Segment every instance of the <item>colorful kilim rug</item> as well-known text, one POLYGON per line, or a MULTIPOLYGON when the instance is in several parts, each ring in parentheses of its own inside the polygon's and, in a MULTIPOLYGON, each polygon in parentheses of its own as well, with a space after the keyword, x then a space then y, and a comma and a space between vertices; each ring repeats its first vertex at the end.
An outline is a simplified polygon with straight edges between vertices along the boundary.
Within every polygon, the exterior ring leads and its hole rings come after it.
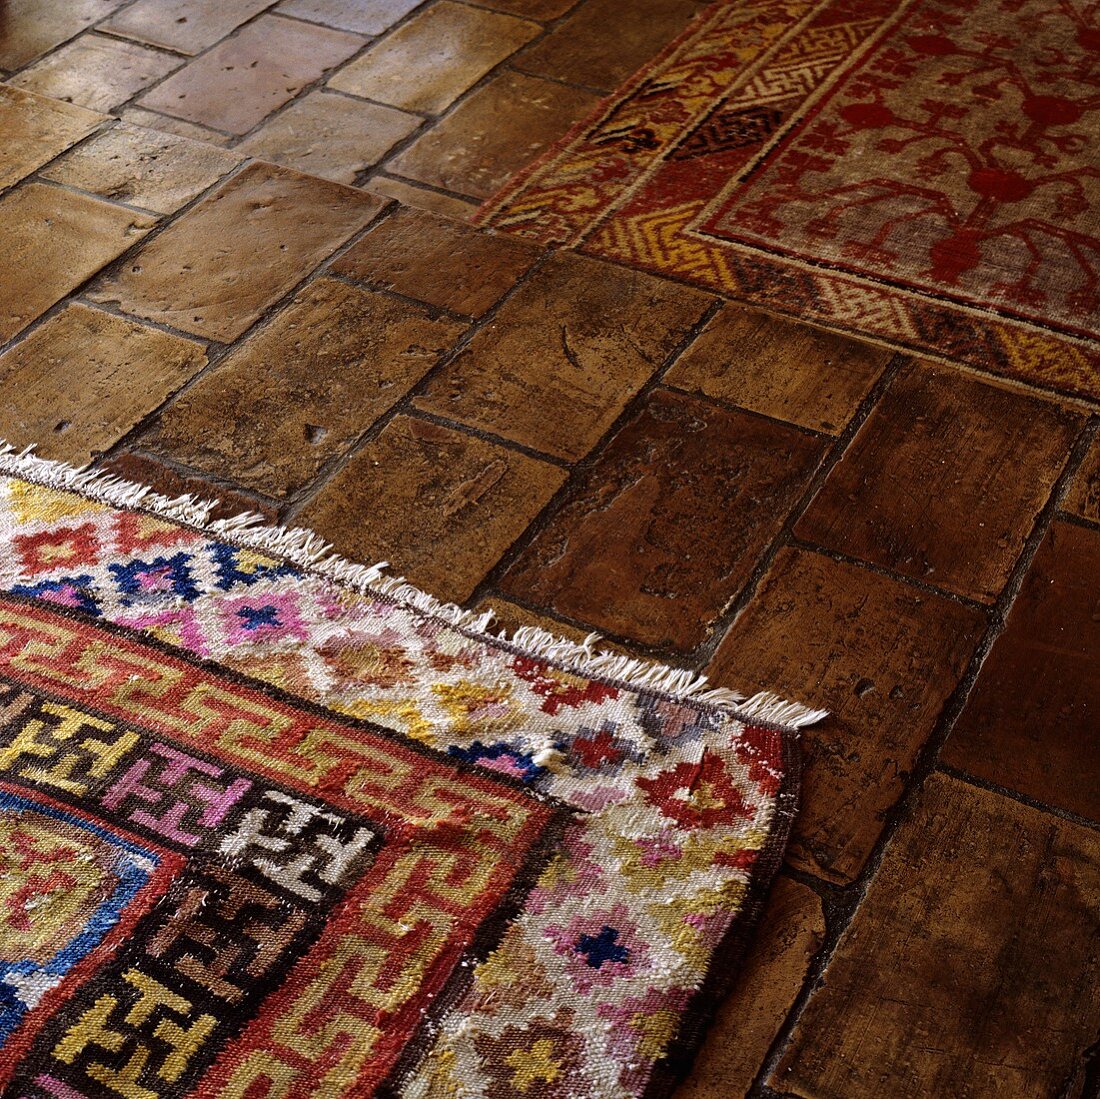
POLYGON ((487 635, 487 623, 371 569, 338 560, 308 534, 264 529, 248 519, 206 524, 207 507, 9 452, 0 453, 0 1094, 17 1099, 405 1096, 411 1099, 607 1099, 665 1094, 686 1068, 715 999, 727 984, 790 827, 797 773, 793 728, 820 715, 765 695, 742 701, 695 678, 523 630, 509 642, 487 635))
POLYGON ((1100 398, 1100 6, 1080 0, 750 0, 715 4, 655 62, 639 73, 549 155, 514 180, 480 212, 484 223, 697 283, 777 311, 1064 391, 1100 398))

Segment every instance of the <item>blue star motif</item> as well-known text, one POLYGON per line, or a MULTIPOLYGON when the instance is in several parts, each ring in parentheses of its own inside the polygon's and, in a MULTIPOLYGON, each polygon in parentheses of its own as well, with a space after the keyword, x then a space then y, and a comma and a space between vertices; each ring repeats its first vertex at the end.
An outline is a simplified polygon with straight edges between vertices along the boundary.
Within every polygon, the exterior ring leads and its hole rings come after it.
POLYGON ((574 948, 577 954, 584 956, 589 967, 598 969, 605 963, 611 962, 624 963, 630 958, 630 951, 626 946, 618 942, 619 931, 605 925, 597 936, 583 934, 577 941, 574 948))

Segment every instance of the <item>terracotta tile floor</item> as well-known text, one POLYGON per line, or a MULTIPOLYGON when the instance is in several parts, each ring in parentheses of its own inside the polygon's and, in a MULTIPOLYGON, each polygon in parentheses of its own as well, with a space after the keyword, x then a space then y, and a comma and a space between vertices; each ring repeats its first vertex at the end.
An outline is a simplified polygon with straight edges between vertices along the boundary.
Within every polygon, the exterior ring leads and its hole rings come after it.
POLYGON ((1100 411, 766 316, 653 276, 474 229, 455 220, 558 135, 693 15, 688 0, 641 0, 620 41, 598 33, 622 11, 606 0, 428 0, 64 0, 2 4, 0 61, 13 86, 0 89, 0 227, 8 247, 0 284, 0 436, 179 492, 209 493, 282 522, 310 524, 359 559, 383 558, 439 594, 573 635, 602 630, 616 647, 702 670, 731 687, 776 689, 833 711, 804 735, 805 790, 796 833, 747 967, 680 1099, 1097 1096, 1100 976, 1096 942, 1100 871, 1097 714, 1100 709, 1100 411))

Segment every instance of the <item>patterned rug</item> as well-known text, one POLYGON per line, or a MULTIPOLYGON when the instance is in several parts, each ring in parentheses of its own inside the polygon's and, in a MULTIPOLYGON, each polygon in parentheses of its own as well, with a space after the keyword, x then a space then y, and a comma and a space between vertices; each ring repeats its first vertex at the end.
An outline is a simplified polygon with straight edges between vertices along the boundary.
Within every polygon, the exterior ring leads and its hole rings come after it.
POLYGON ((1100 7, 1085 0, 752 0, 717 4, 543 160, 512 181, 479 215, 484 223, 690 281, 773 310, 1085 397, 1100 398, 1100 87, 1100 7))
POLYGON ((685 1071, 716 999, 728 985, 788 833, 798 777, 793 729, 821 715, 770 696, 740 699, 695 677, 522 630, 508 642, 488 634, 488 620, 438 603, 399 580, 334 557, 313 535, 264 528, 248 517, 208 524, 208 506, 5 451, 0 463, 0 1093, 20 1099, 404 1096, 414 1099, 605 1099, 664 1095, 685 1071))

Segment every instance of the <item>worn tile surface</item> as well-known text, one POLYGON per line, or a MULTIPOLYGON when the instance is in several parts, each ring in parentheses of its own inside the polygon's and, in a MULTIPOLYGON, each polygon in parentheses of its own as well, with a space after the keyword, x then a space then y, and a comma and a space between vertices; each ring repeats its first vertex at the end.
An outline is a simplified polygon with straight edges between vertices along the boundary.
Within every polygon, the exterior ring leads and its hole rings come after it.
POLYGON ((1091 446, 1067 493, 1063 505, 1064 511, 1095 523, 1100 523, 1100 436, 1091 446))
POLYGON ((118 117, 130 124, 193 140, 224 147, 234 140, 231 136, 209 128, 138 107, 126 107, 118 113, 118 117))
POLYGON ((501 61, 538 34, 540 28, 534 23, 448 0, 442 0, 420 12, 329 80, 329 86, 347 93, 373 99, 409 111, 439 113, 501 61))
POLYGON ((398 571, 444 599, 464 601, 564 481, 564 470, 456 430, 405 416, 394 419, 379 436, 360 448, 295 520, 318 531, 344 553, 362 561, 388 560, 398 571))
POLYGON ((579 0, 494 0, 487 6, 525 18, 542 21, 548 21, 556 19, 563 15, 576 5, 579 0))
POLYGON ((729 304, 720 310, 667 374, 666 383, 685 390, 701 393, 771 417, 834 435, 843 430, 883 370, 894 352, 817 329, 729 304))
POLYGON ((420 4, 424 0, 283 0, 275 10, 280 13, 354 33, 372 36, 381 34, 420 4))
POLYGON ((3 0, 0 40, 0 69, 16 70, 65 42, 85 28, 111 14, 125 0, 3 0))
POLYGON ((136 44, 97 34, 85 34, 13 77, 11 84, 36 93, 103 112, 110 112, 179 66, 180 60, 136 44))
POLYGON ((594 465, 569 488, 567 499, 501 580, 502 591, 620 636, 665 649, 689 651, 706 639, 709 626, 746 581, 759 554, 773 537, 804 490, 824 451, 820 441, 804 433, 670 392, 656 392, 601 452, 594 465))
POLYGON ((392 108, 316 91, 291 104, 235 147, 252 156, 292 167, 298 170, 346 184, 352 184, 361 172, 383 158, 393 146, 411 134, 421 123, 421 118, 392 108))
POLYGON ((1096 949, 1097 898, 1100 894, 1100 833, 946 777, 932 776, 886 853, 885 861, 803 1016, 773 1083, 782 1093, 817 1099, 879 1099, 883 1096, 1056 1096, 1082 1064, 1100 1026, 1100 956, 1096 949))
POLYGON ((477 212, 478 203, 381 175, 375 174, 364 185, 364 189, 383 197, 395 199, 404 205, 441 214, 454 220, 468 220, 477 212))
POLYGON ((24 340, 0 356, 0 437, 20 447, 37 443, 39 454, 82 466, 113 444, 205 365, 206 355, 201 345, 82 305, 71 305, 42 324, 24 340))
POLYGON ((137 0, 110 18, 103 27, 114 33, 188 55, 196 54, 213 45, 239 26, 271 5, 271 0, 170 0, 137 0))
POLYGON ((187 465, 270 495, 282 496, 314 478, 325 462, 344 453, 382 414, 404 395, 464 331, 459 322, 429 319, 423 308, 326 278, 314 283, 175 402, 160 419, 144 446, 187 465))
POLYGON ((483 428, 550 455, 576 460, 589 452, 618 416, 628 400, 648 380, 706 310, 707 296, 668 282, 570 254, 554 254, 498 311, 491 326, 481 331, 417 401, 419 407, 483 428))
POLYGON ((387 165, 396 174, 479 199, 488 198, 515 172, 543 152, 577 120, 588 114, 600 100, 596 93, 513 72, 504 72, 465 98, 449 114, 387 165))
POLYGON ((322 75, 325 71, 350 57, 364 44, 362 37, 275 16, 264 15, 194 60, 140 99, 138 105, 232 134, 244 134, 322 75))
POLYGON ((302 280, 323 258, 369 221, 382 204, 370 195, 258 162, 247 167, 191 209, 140 252, 124 269, 94 285, 89 294, 96 302, 117 303, 124 312, 164 323, 183 331, 223 341, 234 339, 246 330, 266 308, 302 280), (301 217, 302 207, 309 209, 309 217, 301 217))
POLYGON ((951 369, 913 363, 896 378, 795 530, 799 537, 926 581, 941 588, 988 603, 998 596, 1058 477, 1083 419, 1040 399, 1002 389, 951 369))
POLYGON ((70 146, 96 129, 104 120, 101 115, 69 104, 39 97, 10 86, 0 85, 0 131, 4 139, 4 151, 0 166, 0 188, 7 187, 28 175, 57 156, 70 146))
POLYGON ((139 241, 155 223, 154 218, 46 184, 30 183, 0 199, 0 238, 4 243, 4 262, 0 270, 0 342, 11 338, 62 298, 139 241))
POLYGON ((541 251, 521 238, 482 232, 455 220, 424 211, 402 208, 375 226, 335 262, 332 271, 380 286, 457 313, 478 317, 499 300, 535 262, 541 251))
POLYGON ((197 142, 124 123, 120 123, 71 152, 42 173, 45 178, 158 213, 172 213, 212 185, 243 159, 237 154, 197 142))
POLYGON ((518 68, 532 73, 608 91, 613 90, 660 51, 670 41, 680 34, 699 9, 691 0, 633 0, 628 18, 624 18, 621 0, 584 0, 545 37, 522 53, 516 62, 518 68), (613 34, 607 33, 610 27, 616 28, 613 34))
POLYGON ((690 1079, 675 1091, 674 1099, 742 1099, 747 1093, 771 1045, 774 1034, 785 1019, 803 983, 810 960, 818 950, 826 929, 820 898, 808 886, 779 875, 771 890, 747 961, 719 1011, 696 1060, 690 1079))
POLYGON ((941 756, 944 761, 987 780, 1100 822, 1100 740, 1096 735, 1100 722, 1100 531, 1062 522, 1053 524, 1034 559, 1002 635, 997 639, 941 756))
POLYGON ((714 682, 749 692, 768 690, 831 710, 830 717, 802 730, 803 780, 801 804, 788 857, 801 867, 836 881, 848 881, 860 871, 882 829, 883 816, 902 794, 908 773, 985 631, 983 617, 973 609, 821 554, 782 549, 758 591, 725 638, 707 670, 714 682))

